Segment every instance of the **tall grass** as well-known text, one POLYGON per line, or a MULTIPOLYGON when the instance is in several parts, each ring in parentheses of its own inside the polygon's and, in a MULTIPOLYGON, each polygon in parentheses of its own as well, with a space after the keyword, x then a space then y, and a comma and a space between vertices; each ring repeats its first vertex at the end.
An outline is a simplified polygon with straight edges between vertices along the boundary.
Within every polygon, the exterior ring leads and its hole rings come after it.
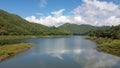
POLYGON ((109 53, 115 55, 120 56, 120 40, 119 39, 115 39, 105 38, 91 37, 86 37, 89 39, 94 40, 99 44, 96 49, 99 51, 101 51, 109 53))
POLYGON ((0 58, 4 55, 6 55, 11 56, 23 51, 28 49, 33 46, 32 45, 31 43, 20 43, 18 44, 14 44, 8 45, 0 46, 0 58))
POLYGON ((41 36, 37 35, 39 36, 33 35, 27 35, 23 36, 25 35, 16 36, 12 35, 14 36, 8 35, 6 36, 0 36, 0 40, 11 40, 18 39, 31 38, 40 38, 51 37, 49 38, 58 37, 70 37, 72 35, 43 35, 45 36, 39 35, 41 36))

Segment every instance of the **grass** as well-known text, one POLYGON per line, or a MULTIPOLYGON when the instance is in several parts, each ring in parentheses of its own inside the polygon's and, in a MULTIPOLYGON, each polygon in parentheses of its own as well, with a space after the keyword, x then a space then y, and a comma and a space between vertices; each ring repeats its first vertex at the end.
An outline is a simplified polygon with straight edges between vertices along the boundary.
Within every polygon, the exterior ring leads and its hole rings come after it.
POLYGON ((6 36, 0 36, 0 40, 12 40, 17 39, 30 38, 39 38, 52 37, 50 38, 57 37, 68 37, 72 35, 51 35, 39 36, 29 35, 23 36, 25 35, 17 36, 12 36, 8 35, 6 36))
POLYGON ((58 37, 69 37, 70 35, 65 36, 67 35, 53 35, 39 36, 28 35, 24 36, 25 35, 17 36, 13 36, 7 35, 9 36, 0 36, 0 42, 1 40, 0 45, 1 45, 0 48, 0 61, 5 59, 9 57, 17 54, 28 49, 33 45, 29 43, 13 43, 15 44, 11 43, 13 44, 7 44, 10 42, 5 42, 5 43, 2 41, 14 40, 18 39, 31 38, 39 38, 48 37, 46 38, 51 37, 49 38, 58 37))
POLYGON ((8 36, 3 35, 5 36, 0 36, 0 40, 10 40, 17 39, 30 38, 36 38, 41 36, 33 36, 29 35, 25 36, 24 35, 18 36, 14 36, 6 35, 8 36))
POLYGON ((92 37, 86 37, 93 40, 94 40, 99 44, 96 49, 99 51, 100 51, 112 54, 118 56, 120 56, 120 40, 118 39, 102 38, 92 37))
POLYGON ((0 61, 7 58, 8 57, 12 56, 17 54, 30 48, 31 46, 32 48, 32 44, 30 43, 21 43, 17 44, 13 44, 9 45, 0 46, 0 61))

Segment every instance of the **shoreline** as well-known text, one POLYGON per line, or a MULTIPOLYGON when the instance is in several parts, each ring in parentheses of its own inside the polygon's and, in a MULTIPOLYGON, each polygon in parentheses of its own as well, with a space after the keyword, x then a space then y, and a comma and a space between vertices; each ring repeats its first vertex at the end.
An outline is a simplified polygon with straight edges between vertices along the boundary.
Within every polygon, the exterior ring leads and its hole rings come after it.
POLYGON ((18 36, 16 36, 12 35, 14 36, 6 35, 7 36, 3 35, 5 36, 0 36, 0 41, 5 40, 11 40, 20 39, 33 38, 51 38, 64 37, 68 37, 72 35, 51 35, 39 36, 30 35, 22 36, 24 35, 18 36))
POLYGON ((0 61, 2 61, 8 58, 16 55, 29 49, 34 45, 30 43, 18 43, 20 44, 16 44, 6 45, 0 46, 0 61))
POLYGON ((86 39, 89 39, 97 42, 98 44, 98 46, 96 48, 98 51, 107 53, 118 56, 120 57, 120 40, 118 39, 102 38, 94 37, 87 36, 89 37, 86 37, 86 39))
MULTIPOLYGON (((5 45, 2 45, 0 46, 0 61, 2 61, 8 58, 11 57, 25 51, 29 49, 34 45, 30 43, 23 43, 21 42, 21 43, 16 43, 16 44, 5 44, 5 45), (16 49, 15 50, 13 48, 17 48, 17 50, 16 49), (22 47, 18 47, 18 46, 22 46, 22 47), (8 50, 11 50, 11 51, 8 51, 8 50), (14 46, 15 45, 15 46, 14 46), (24 47, 24 48, 23 47, 24 47), (4 54, 3 54, 4 53, 4 54)), ((45 35, 45 36, 34 36, 34 35, 26 35, 26 36, 10 36, 10 35, 7 35, 6 36, 4 35, 4 36, 0 36, 0 41, 7 41, 7 40, 16 40, 16 39, 27 39, 27 38, 59 38, 59 37, 68 37, 72 35, 45 35)))

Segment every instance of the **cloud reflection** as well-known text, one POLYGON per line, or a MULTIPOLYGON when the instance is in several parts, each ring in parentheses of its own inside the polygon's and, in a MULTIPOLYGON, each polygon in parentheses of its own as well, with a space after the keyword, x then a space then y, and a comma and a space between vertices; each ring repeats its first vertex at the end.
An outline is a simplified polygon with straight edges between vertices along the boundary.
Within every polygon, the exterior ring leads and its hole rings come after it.
POLYGON ((105 53, 100 53, 95 50, 85 50, 83 51, 84 55, 82 54, 81 55, 75 55, 73 56, 73 59, 76 63, 78 63, 78 64, 83 64, 83 68, 114 68, 112 66, 116 65, 120 61, 120 58, 119 57, 116 57, 112 55, 106 54, 105 53), (82 55, 83 55, 83 56, 82 55), (82 57, 81 57, 82 56, 82 57))
POLYGON ((57 58, 63 60, 65 59, 63 58, 62 55, 67 54, 79 54, 83 51, 80 49, 76 49, 70 50, 66 50, 62 49, 64 50, 60 50, 48 51, 50 50, 46 51, 47 54, 57 58))
MULTIPOLYGON (((71 41, 70 39, 71 43, 66 43, 68 40, 63 38, 58 38, 60 39, 55 40, 57 39, 48 39, 45 41, 46 42, 42 44, 43 43, 39 43, 42 45, 39 47, 42 49, 39 49, 38 53, 46 54, 51 56, 54 57, 58 58, 59 59, 64 60, 64 59, 63 55, 66 54, 79 54, 83 51, 82 50, 80 46, 81 42, 77 40, 77 41, 75 42, 79 44, 75 44, 74 43, 72 39, 71 41), (72 44, 73 44, 73 45, 70 45, 72 44), (54 43, 51 43, 52 42, 54 43)), ((37 48, 39 48, 38 46, 36 49, 37 52, 37 48)))
MULTIPOLYGON (((38 47, 37 45, 36 48, 32 49, 34 50, 33 53, 37 54, 35 55, 43 54, 51 56, 51 57, 66 61, 68 61, 68 60, 72 62, 71 63, 73 63, 78 64, 80 67, 85 68, 114 68, 112 67, 117 65, 120 66, 119 64, 120 62, 120 58, 115 56, 100 52, 96 51, 94 48, 96 47, 96 43, 92 42, 93 41, 86 40, 82 37, 74 37, 70 39, 61 38, 57 39, 59 38, 55 39, 48 39, 44 41, 43 39, 43 41, 38 43, 38 47), (69 59, 66 59, 67 58, 69 59)), ((70 63, 70 62, 67 62, 69 63, 70 63)))

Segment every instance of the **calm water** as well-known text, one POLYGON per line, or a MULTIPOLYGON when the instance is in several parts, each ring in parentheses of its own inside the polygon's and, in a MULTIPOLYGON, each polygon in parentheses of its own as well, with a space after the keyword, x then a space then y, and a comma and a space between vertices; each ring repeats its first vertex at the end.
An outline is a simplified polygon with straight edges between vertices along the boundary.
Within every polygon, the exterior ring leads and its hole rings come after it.
POLYGON ((84 36, 71 36, 73 37, 65 38, 46 38, 28 39, 24 39, 24 41, 30 42, 34 43, 34 47, 33 47, 27 51, 16 56, 6 60, 2 62, 0 62, 0 68, 120 68, 120 57, 114 56, 109 54, 96 51, 95 48, 97 46, 95 42, 85 39, 84 36))

